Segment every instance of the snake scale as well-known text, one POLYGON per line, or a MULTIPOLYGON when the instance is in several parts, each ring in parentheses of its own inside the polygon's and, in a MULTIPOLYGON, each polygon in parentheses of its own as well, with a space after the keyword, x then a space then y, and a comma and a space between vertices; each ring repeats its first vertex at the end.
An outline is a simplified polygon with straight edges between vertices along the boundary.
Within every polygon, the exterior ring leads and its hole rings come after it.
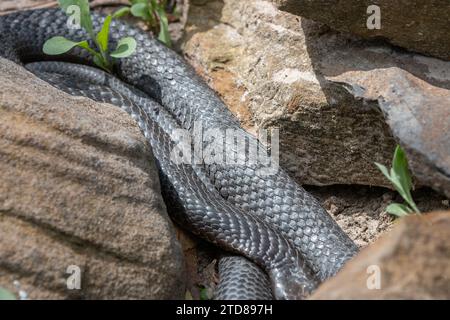
MULTIPOLYGON (((139 29, 120 21, 113 21, 111 25, 111 47, 123 36, 133 36, 137 42, 137 51, 131 56, 117 61, 113 76, 94 68, 92 60, 84 50, 76 48, 61 56, 45 56, 42 52, 43 42, 54 36, 63 36, 74 41, 80 41, 89 38, 82 29, 68 28, 66 14, 59 9, 41 9, 14 13, 0 17, 0 56, 22 65, 52 85, 72 95, 81 95, 98 101, 111 103, 128 112, 136 121, 152 148, 159 171, 163 196, 172 219, 193 233, 238 256, 225 256, 219 263, 220 281, 216 295, 217 299, 269 299, 273 296, 278 299, 301 299, 310 294, 319 283, 332 276, 357 252, 356 246, 314 198, 281 169, 274 174, 263 174, 264 164, 248 161, 250 156, 231 146, 225 150, 243 162, 230 164, 206 161, 205 154, 196 155, 196 162, 173 162, 172 153, 177 144, 174 134, 182 128, 192 136, 196 135, 196 124, 201 123, 203 129, 232 130, 268 155, 270 151, 254 137, 243 130, 238 121, 221 100, 196 74, 194 70, 176 53, 139 29)), ((98 31, 101 27, 104 17, 93 13, 94 28, 98 31)), ((204 150, 213 142, 201 141, 204 150)))

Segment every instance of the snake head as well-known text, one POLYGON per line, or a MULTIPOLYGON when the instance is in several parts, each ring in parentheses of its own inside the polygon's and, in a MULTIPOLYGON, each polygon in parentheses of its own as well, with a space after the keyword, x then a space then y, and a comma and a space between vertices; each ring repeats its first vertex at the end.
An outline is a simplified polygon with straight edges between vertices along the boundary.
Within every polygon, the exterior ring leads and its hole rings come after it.
POLYGON ((278 268, 273 269, 269 273, 272 285, 273 294, 277 300, 302 300, 309 296, 318 285, 318 281, 310 270, 303 263, 296 263, 295 260, 293 264, 284 265, 278 268))

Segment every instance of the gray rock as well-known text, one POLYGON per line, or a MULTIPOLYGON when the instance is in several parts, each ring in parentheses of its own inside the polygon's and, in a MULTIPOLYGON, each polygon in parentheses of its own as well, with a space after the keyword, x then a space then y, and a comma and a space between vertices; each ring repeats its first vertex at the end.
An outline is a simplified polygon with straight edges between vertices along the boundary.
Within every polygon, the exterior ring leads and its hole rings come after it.
POLYGON ((319 41, 319 34, 324 31, 319 25, 315 31, 306 32, 301 19, 278 10, 266 1, 249 1, 227 0, 225 1, 192 2, 182 49, 187 59, 219 94, 248 131, 255 133, 258 129, 280 128, 280 138, 281 164, 303 184, 320 185, 356 183, 376 185, 385 184, 385 180, 371 163, 390 158, 395 145, 387 125, 384 124, 382 115, 373 107, 356 100, 342 87, 324 79, 319 70, 319 61, 312 58, 309 51, 312 43, 318 42, 321 47, 328 44, 319 41))
POLYGON ((450 2, 446 0, 415 0, 403 1, 381 0, 275 0, 269 0, 281 9, 297 15, 324 23, 336 30, 353 33, 370 39, 379 38, 386 39, 394 44, 411 50, 450 61, 450 35, 449 31, 450 19, 450 2), (370 5, 377 5, 380 9, 381 24, 379 29, 367 29, 367 21, 373 12, 367 13, 370 5))
POLYGON ((84 98, 75 98, 58 91, 11 62, 0 59, 0 169, 2 173, 0 187, 0 285, 16 293, 21 289, 30 299, 76 298, 97 299, 172 299, 184 297, 184 264, 181 250, 161 196, 158 176, 152 154, 134 121, 124 112, 114 106, 96 103, 84 98), (71 264, 81 268, 81 290, 67 290, 67 269, 71 264))
MULTIPOLYGON (((374 70, 367 72, 362 71, 343 74, 330 78, 336 81, 342 81, 354 95, 370 101, 377 100, 396 139, 407 153, 410 167, 420 184, 430 186, 450 198, 450 91, 444 87, 434 86, 429 83, 415 77, 401 69, 393 67, 387 70, 374 70)), ((450 70, 450 62, 440 70, 445 72, 450 70)))
MULTIPOLYGON (((303 184, 321 185, 342 184, 358 184, 384 186, 391 186, 372 163, 376 162, 390 164, 398 135, 389 127, 393 123, 383 117, 377 97, 366 99, 361 98, 366 89, 356 84, 348 94, 349 85, 341 78, 347 74, 346 80, 363 75, 374 83, 388 83, 387 72, 393 68, 398 73, 429 84, 415 88, 417 95, 433 95, 429 88, 450 89, 450 63, 441 60, 403 52, 385 45, 362 41, 358 38, 334 32, 325 26, 279 10, 268 1, 211 0, 207 1, 192 1, 190 8, 190 14, 181 48, 187 58, 196 69, 220 95, 249 131, 254 132, 261 128, 280 127, 282 165, 303 184), (360 88, 360 96, 354 93, 360 88)), ((444 96, 436 97, 443 106, 442 111, 448 104, 444 96)), ((441 122, 436 129, 446 132, 446 124, 441 122)), ((430 185, 420 173, 416 171, 422 183, 430 185)), ((431 123, 423 125, 425 130, 431 123)))

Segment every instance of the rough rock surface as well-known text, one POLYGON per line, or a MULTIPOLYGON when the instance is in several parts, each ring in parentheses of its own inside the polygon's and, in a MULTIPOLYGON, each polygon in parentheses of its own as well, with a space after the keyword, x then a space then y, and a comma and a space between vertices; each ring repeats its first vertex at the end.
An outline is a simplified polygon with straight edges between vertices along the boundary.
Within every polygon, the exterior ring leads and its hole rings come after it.
MULTIPOLYGON (((396 67, 392 67, 384 70, 373 70, 369 72, 361 71, 355 72, 350 70, 337 76, 330 77, 329 79, 345 83, 351 93, 368 101, 378 101, 380 107, 384 114, 393 134, 406 152, 409 160, 409 165, 421 184, 428 185, 450 197, 450 87, 448 83, 441 87, 432 85, 396 67)), ((443 75, 450 80, 450 62, 442 66, 443 75)))
POLYGON ((324 23, 333 28, 340 31, 350 32, 368 38, 383 38, 396 45, 428 55, 450 60, 450 35, 449 31, 450 19, 450 2, 446 0, 413 0, 403 1, 381 0, 269 0, 277 5, 277 7, 300 16, 315 20, 324 23), (376 4, 380 9, 381 24, 379 29, 367 29, 367 20, 374 12, 367 13, 368 7, 376 4))
MULTIPOLYGON (((385 82, 385 76, 382 71, 388 68, 396 68, 413 77, 427 82, 433 87, 439 87, 447 90, 450 85, 450 64, 441 60, 402 52, 383 44, 371 43, 350 36, 337 33, 322 25, 276 9, 274 5, 267 1, 211 0, 191 2, 185 37, 180 47, 187 58, 222 97, 230 108, 251 132, 261 128, 279 127, 282 157, 280 163, 304 184, 320 185, 341 184, 357 184, 389 186, 387 181, 373 164, 374 161, 390 164, 396 141, 379 108, 377 100, 361 99, 348 92, 339 80, 329 79, 351 71, 355 74, 367 74, 375 82, 385 82)), ((418 90, 429 90, 424 86, 418 90)))
POLYGON ((184 264, 181 250, 160 193, 159 181, 151 152, 137 126, 127 114, 112 105, 100 104, 84 98, 75 98, 58 91, 11 62, 1 59, 0 66, 0 181, 0 285, 16 293, 20 289, 28 298, 141 299, 170 299, 184 297, 184 264), (81 290, 67 290, 67 269, 71 264, 81 268, 81 290))
POLYGON ((3 14, 17 10, 21 10, 37 8, 53 7, 56 5, 55 1, 51 0, 2 0, 0 3, 0 14, 3 14))
POLYGON ((377 241, 363 250, 340 271, 337 276, 322 285, 310 299, 450 299, 450 211, 432 213, 422 216, 411 216, 400 220, 393 230, 384 235, 377 241), (379 275, 379 283, 375 277, 379 275))

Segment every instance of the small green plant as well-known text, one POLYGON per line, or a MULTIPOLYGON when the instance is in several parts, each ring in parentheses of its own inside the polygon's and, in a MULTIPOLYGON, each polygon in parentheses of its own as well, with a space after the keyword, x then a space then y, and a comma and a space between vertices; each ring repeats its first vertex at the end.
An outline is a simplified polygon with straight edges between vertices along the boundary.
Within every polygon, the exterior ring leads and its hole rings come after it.
POLYGON ((16 300, 16 298, 14 294, 7 290, 1 287, 0 288, 0 300, 16 300))
POLYGON ((127 57, 134 53, 136 48, 136 42, 134 38, 130 37, 126 37, 119 40, 115 49, 111 53, 108 47, 109 43, 109 29, 112 19, 116 18, 126 13, 126 10, 120 9, 112 15, 108 15, 105 19, 101 30, 96 34, 94 33, 88 0, 59 0, 58 2, 61 7, 68 15, 75 5, 79 10, 79 19, 80 25, 88 34, 90 38, 96 45, 96 49, 89 46, 88 40, 77 42, 72 41, 60 36, 53 37, 45 42, 43 49, 43 53, 50 55, 59 55, 67 52, 77 46, 86 50, 93 56, 93 60, 96 65, 108 72, 112 72, 113 68, 114 59, 127 57))
POLYGON ((171 39, 168 27, 168 18, 165 10, 167 2, 166 0, 130 0, 131 7, 124 9, 131 13, 132 15, 141 19, 146 22, 146 23, 150 29, 155 30, 159 33, 158 39, 166 45, 166 46, 171 47, 171 39))
POLYGON ((412 179, 408 168, 408 164, 405 153, 399 145, 398 145, 395 150, 391 168, 390 170, 385 166, 375 162, 375 164, 393 185, 396 190, 401 196, 405 200, 406 204, 392 203, 386 209, 387 212, 398 217, 405 216, 411 214, 420 214, 420 212, 412 198, 411 192, 412 186, 412 179))
POLYGON ((212 299, 212 295, 210 291, 206 288, 201 286, 199 287, 200 293, 200 300, 210 300, 212 299))

